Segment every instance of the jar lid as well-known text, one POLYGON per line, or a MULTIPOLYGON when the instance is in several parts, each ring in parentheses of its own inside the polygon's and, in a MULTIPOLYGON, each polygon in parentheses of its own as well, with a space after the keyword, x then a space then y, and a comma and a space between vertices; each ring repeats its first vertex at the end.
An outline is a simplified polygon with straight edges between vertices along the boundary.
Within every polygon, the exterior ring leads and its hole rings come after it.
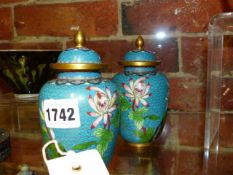
POLYGON ((136 40, 135 44, 137 48, 136 50, 130 51, 125 55, 124 59, 125 60, 120 62, 120 63, 125 66, 142 67, 150 67, 155 66, 160 64, 160 62, 157 58, 153 52, 144 50, 144 41, 142 37, 143 36, 138 36, 138 38, 136 40))
POLYGON ((93 50, 87 48, 82 45, 85 43, 85 37, 83 33, 79 30, 75 35, 75 39, 76 47, 74 48, 70 48, 61 52, 61 53, 58 58, 57 63, 51 63, 50 66, 53 69, 61 70, 66 71, 75 71, 81 70, 79 71, 90 70, 99 70, 104 68, 107 66, 104 64, 102 64, 100 56, 93 50))

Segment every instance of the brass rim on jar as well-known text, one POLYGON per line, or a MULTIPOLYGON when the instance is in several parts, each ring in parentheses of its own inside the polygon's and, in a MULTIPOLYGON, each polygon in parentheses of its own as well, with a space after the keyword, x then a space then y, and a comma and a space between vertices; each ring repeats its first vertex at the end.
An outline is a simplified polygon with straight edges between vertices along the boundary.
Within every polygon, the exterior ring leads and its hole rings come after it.
POLYGON ((152 67, 160 64, 162 62, 158 61, 120 61, 120 65, 121 63, 122 65, 127 67, 131 66, 136 67, 152 67))
POLYGON ((53 69, 67 71, 71 71, 78 70, 82 71, 87 70, 100 70, 105 68, 106 66, 106 64, 99 64, 83 63, 84 64, 78 63, 79 64, 71 63, 51 63, 50 66, 53 69))
POLYGON ((136 148, 143 148, 148 147, 152 145, 152 142, 146 143, 133 143, 127 142, 128 145, 136 148))

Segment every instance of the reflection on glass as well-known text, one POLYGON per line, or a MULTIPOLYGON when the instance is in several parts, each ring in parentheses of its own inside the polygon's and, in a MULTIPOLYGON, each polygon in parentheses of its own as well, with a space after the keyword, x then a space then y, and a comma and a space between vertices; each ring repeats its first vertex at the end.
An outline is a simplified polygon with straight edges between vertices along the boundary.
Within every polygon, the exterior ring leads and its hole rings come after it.
POLYGON ((204 157, 204 161, 203 174, 208 174, 212 173, 216 173, 217 169, 212 169, 217 167, 217 158, 219 151, 219 131, 221 108, 221 93, 222 82, 223 52, 224 36, 228 33, 230 28, 232 28, 233 24, 233 13, 221 13, 211 18, 209 25, 208 32, 208 59, 207 82, 207 92, 206 115, 205 130, 204 157), (211 161, 211 169, 209 167, 211 161))
POLYGON ((160 40, 164 40, 162 39, 166 38, 166 32, 162 31, 158 31, 158 33, 157 31, 155 35, 156 39, 160 40))

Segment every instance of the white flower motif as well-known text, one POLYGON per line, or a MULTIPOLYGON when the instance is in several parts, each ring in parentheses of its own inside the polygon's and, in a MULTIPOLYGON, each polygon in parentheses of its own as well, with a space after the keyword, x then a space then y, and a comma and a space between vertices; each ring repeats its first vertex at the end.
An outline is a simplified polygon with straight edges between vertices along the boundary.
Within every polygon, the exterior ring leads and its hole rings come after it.
POLYGON ((87 113, 89 116, 97 118, 93 123, 91 126, 91 129, 95 128, 100 122, 103 118, 104 122, 104 129, 107 125, 107 123, 110 127, 110 118, 112 117, 112 113, 116 108, 115 102, 116 100, 116 93, 115 91, 113 95, 111 95, 110 89, 106 87, 106 92, 97 87, 90 86, 86 88, 88 89, 86 90, 91 90, 96 91, 96 92, 93 98, 91 95, 89 95, 88 100, 89 104, 94 111, 95 112, 87 112, 87 113))
POLYGON ((146 99, 151 96, 151 93, 148 93, 151 86, 150 83, 146 84, 145 81, 146 78, 147 80, 147 77, 141 77, 134 81, 132 80, 134 79, 130 79, 129 82, 129 86, 128 86, 124 83, 122 83, 123 88, 128 92, 124 93, 124 96, 129 97, 132 102, 133 102, 132 108, 134 111, 134 107, 135 105, 138 109, 140 102, 143 106, 148 107, 149 107, 149 103, 144 99, 146 99))

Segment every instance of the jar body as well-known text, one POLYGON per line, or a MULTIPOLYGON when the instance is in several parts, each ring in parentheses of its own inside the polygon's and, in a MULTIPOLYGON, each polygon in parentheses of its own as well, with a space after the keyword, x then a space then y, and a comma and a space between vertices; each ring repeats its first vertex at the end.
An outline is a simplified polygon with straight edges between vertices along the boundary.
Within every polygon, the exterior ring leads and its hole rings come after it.
MULTIPOLYGON (((57 140, 61 148, 65 151, 73 150, 77 152, 89 149, 97 149, 101 155, 105 163, 108 164, 111 159, 119 130, 119 121, 117 107, 117 97, 115 85, 109 81, 98 78, 91 79, 81 78, 75 79, 76 75, 66 74, 72 79, 58 78, 47 82, 42 88, 39 95, 39 101, 40 121, 42 129, 44 142, 54 139, 57 140)), ((55 154, 52 147, 49 151, 50 157, 56 157, 56 152, 55 154)))
MULTIPOLYGON (((126 71, 123 73, 117 74, 113 79, 113 81, 117 86, 120 99, 120 132, 123 139, 129 143, 137 145, 138 144, 147 144, 152 142, 158 134, 161 128, 166 116, 168 100, 168 82, 166 76, 160 73, 156 73, 152 68, 152 71, 147 72, 136 72, 126 71)), ((142 68, 140 68, 140 71, 145 70, 142 68)))

